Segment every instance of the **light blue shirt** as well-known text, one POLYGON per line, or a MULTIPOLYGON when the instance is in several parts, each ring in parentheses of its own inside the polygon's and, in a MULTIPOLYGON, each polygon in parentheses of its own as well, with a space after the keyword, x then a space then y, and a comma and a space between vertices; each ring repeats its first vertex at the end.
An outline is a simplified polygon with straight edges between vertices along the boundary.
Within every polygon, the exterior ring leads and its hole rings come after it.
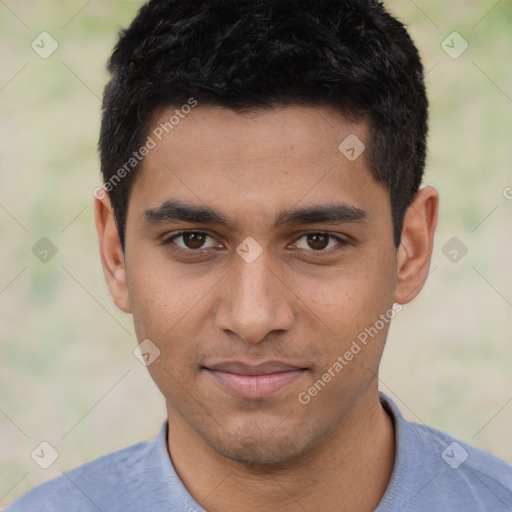
MULTIPOLYGON (((460 442, 437 430, 405 420, 394 402, 381 393, 381 401, 395 423, 396 449, 395 465, 389 485, 376 512, 512 512, 512 465, 460 442)), ((187 491, 173 467, 166 446, 167 422, 155 440, 140 443, 92 461, 30 491, 5 512, 169 512, 205 512, 187 491)))

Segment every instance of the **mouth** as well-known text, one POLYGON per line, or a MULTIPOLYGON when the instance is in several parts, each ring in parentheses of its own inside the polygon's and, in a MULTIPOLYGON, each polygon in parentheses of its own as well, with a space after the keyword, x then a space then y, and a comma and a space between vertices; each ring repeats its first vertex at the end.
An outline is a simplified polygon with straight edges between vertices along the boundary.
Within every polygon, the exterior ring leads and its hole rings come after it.
POLYGON ((202 367, 214 380, 223 390, 238 398, 253 400, 262 400, 270 397, 276 394, 302 377, 308 369, 277 361, 269 361, 254 365, 244 363, 236 361, 234 362, 224 362, 206 367, 202 367))

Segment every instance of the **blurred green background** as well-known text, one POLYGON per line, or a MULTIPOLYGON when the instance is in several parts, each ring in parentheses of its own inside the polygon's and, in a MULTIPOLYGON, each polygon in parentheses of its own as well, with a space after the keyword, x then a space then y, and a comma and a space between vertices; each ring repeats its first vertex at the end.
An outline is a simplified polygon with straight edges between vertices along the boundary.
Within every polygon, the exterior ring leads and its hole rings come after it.
MULTIPOLYGON (((137 441, 154 437, 165 416, 163 399, 132 352, 136 344, 130 317, 116 310, 108 294, 100 267, 92 213, 93 189, 100 184, 96 147, 99 125, 100 100, 106 79, 105 64, 120 28, 130 23, 141 1, 4 1, 0 2, 0 314, 0 508, 6 506, 30 488, 84 462, 137 441), (35 464, 29 455, 41 441, 47 441, 59 451, 58 461, 45 471, 35 464), (59 46, 48 58, 41 58, 30 45, 41 40, 41 32, 48 32, 59 46), (40 261, 32 247, 39 242, 48 251, 47 262, 40 261), (58 251, 52 258, 52 246, 40 239, 47 237, 58 251)), ((407 418, 430 425, 512 462, 512 320, 512 199, 512 188, 511 118, 512 108, 512 3, 508 1, 429 1, 388 0, 389 9, 406 24, 422 53, 431 105, 431 131, 426 182, 437 187, 441 196, 441 212, 430 278, 420 296, 394 319, 382 367, 380 388, 396 400, 407 418), (456 262, 451 261, 447 243, 455 236, 468 252, 456 262), (453 59, 467 41, 468 49, 453 59)), ((45 38, 44 51, 49 51, 51 40, 45 38)))

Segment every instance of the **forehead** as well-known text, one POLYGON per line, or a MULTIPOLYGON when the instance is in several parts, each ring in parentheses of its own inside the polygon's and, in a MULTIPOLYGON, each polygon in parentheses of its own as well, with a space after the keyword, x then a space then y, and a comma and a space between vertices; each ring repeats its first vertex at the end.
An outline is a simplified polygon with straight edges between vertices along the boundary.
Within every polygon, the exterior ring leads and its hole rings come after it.
POLYGON ((351 135, 357 136, 361 141, 366 138, 366 120, 357 121, 349 120, 332 107, 322 106, 281 106, 273 108, 239 112, 224 107, 208 105, 198 105, 193 109, 181 110, 185 107, 171 107, 157 111, 151 119, 149 135, 154 138, 160 147, 180 145, 181 151, 177 156, 189 157, 187 145, 182 145, 185 138, 193 138, 196 145, 194 156, 198 157, 221 153, 226 158, 235 158, 247 161, 264 158, 293 157, 307 162, 312 160, 317 161, 321 150, 323 158, 330 157, 334 160, 340 156, 339 144, 351 135))
POLYGON ((260 215, 270 214, 274 216, 276 211, 296 205, 342 202, 367 210, 364 206, 387 201, 387 193, 383 186, 375 182, 369 170, 366 147, 368 146, 366 123, 346 120, 340 113, 329 107, 284 107, 248 113, 239 113, 223 107, 199 105, 192 109, 181 110, 178 106, 161 110, 154 115, 148 135, 155 144, 144 159, 141 171, 134 185, 133 198, 143 208, 153 208, 171 198, 184 200, 200 205, 210 205, 230 210, 235 213, 260 211, 260 215))

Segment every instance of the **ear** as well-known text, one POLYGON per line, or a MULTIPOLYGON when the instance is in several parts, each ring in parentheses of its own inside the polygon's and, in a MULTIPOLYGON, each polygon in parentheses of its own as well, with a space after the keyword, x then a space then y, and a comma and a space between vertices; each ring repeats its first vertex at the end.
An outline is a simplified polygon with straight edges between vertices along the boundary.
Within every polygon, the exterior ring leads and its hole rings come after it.
POLYGON ((131 312, 128 296, 128 292, 126 284, 126 272, 124 255, 121 244, 109 196, 102 188, 101 193, 95 194, 94 205, 96 230, 97 230, 101 260, 102 265, 108 288, 116 306, 121 310, 127 313, 131 312))
POLYGON ((397 284, 394 298, 395 302, 402 304, 408 303, 418 295, 422 288, 428 275, 433 247, 434 235, 438 220, 438 212, 439 198, 438 193, 433 187, 427 186, 418 191, 412 203, 406 211, 402 232, 401 242, 397 252, 397 284))

